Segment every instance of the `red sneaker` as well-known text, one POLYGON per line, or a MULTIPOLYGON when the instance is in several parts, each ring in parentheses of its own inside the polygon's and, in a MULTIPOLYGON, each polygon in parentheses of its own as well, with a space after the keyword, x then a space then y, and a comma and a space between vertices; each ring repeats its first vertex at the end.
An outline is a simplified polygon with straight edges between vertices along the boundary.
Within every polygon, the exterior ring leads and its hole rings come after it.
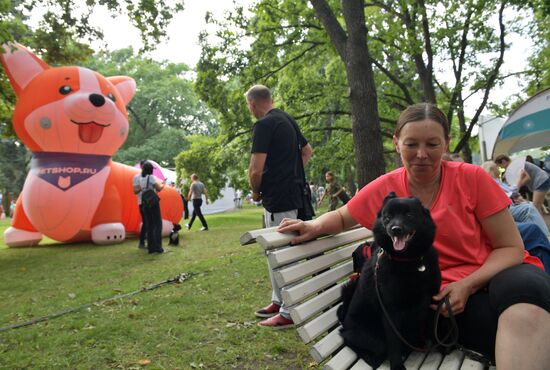
POLYGON ((267 327, 269 327, 276 330, 290 328, 294 327, 294 324, 292 319, 288 319, 284 317, 280 314, 277 314, 277 315, 270 318, 262 321, 258 323, 258 326, 267 327))
POLYGON ((279 313, 280 305, 279 305, 275 303, 271 303, 271 304, 267 306, 256 311, 255 314, 258 317, 265 318, 269 318, 274 316, 278 314, 279 313))

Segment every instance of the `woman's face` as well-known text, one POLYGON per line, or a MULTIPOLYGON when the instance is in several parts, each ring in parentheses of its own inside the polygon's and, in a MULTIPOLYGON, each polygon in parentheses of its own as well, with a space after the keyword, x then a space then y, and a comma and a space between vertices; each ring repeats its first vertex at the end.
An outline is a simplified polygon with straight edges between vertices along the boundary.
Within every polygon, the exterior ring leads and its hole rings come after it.
POLYGON ((329 174, 325 174, 325 178, 328 183, 331 183, 333 181, 333 177, 329 174))
POLYGON ((409 175, 419 181, 426 180, 432 180, 439 172, 442 156, 447 150, 449 142, 449 138, 445 136, 443 127, 438 123, 430 119, 426 119, 421 121, 408 122, 402 128, 398 137, 394 136, 393 141, 397 151, 400 155, 403 163, 409 175))

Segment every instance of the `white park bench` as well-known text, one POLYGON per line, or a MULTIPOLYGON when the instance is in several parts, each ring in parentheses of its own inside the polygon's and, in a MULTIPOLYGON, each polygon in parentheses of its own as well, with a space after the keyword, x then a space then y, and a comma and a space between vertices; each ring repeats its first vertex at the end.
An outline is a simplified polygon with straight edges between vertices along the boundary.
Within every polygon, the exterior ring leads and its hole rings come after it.
MULTIPOLYGON (((340 326, 335 312, 341 303, 341 287, 353 271, 352 253, 359 244, 373 235, 366 228, 356 228, 295 246, 289 246, 292 235, 279 233, 275 227, 250 231, 240 237, 241 246, 256 242, 262 246, 266 254, 268 265, 275 273, 275 277, 282 288, 282 297, 290 309, 290 315, 296 325, 298 334, 306 344, 313 343, 310 353, 314 360, 326 370, 339 370, 350 369, 354 370, 373 369, 349 348, 345 346, 339 332, 340 326)), ((456 350, 445 356, 438 352, 422 353, 417 351, 410 354, 405 363, 407 369, 438 370, 455 370, 464 369, 479 370, 486 369, 484 364, 466 356, 462 351, 456 350)), ((385 361, 379 369, 389 369, 389 362, 385 361)))

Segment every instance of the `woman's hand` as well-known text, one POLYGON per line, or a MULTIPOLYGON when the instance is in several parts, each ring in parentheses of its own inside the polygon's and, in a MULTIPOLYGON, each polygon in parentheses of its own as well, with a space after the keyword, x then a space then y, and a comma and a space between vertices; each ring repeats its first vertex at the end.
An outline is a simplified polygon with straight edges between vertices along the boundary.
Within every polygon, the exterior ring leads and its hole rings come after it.
MULTIPOLYGON (((439 292, 436 296, 432 297, 435 301, 442 301, 447 294, 449 297, 449 302, 451 306, 454 316, 463 312, 470 295, 473 293, 473 290, 469 283, 464 279, 462 280, 448 284, 444 289, 439 292)), ((446 305, 443 304, 441 307, 441 311, 442 315, 448 318, 449 314, 446 305)), ((438 305, 434 304, 429 307, 436 310, 438 305)))
POLYGON ((281 222, 277 230, 279 232, 283 233, 294 232, 298 232, 299 236, 298 236, 291 241, 291 244, 298 244, 315 238, 318 234, 315 227, 311 221, 307 223, 303 221, 298 219, 294 219, 284 218, 281 222))

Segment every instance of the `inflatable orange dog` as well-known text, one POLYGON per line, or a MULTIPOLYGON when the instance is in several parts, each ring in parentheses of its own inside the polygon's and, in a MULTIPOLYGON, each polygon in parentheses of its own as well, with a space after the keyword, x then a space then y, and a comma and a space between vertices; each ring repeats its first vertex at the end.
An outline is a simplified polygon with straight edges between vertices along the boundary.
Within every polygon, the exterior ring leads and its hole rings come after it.
MULTIPOLYGON (((132 179, 140 170, 112 161, 111 157, 127 138, 129 125, 126 107, 134 95, 136 88, 135 82, 131 77, 120 76, 107 78, 89 69, 77 67, 50 67, 20 44, 3 45, 5 52, 0 58, 18 99, 13 116, 14 129, 18 137, 33 153, 31 168, 17 203, 11 227, 4 232, 4 240, 9 247, 37 245, 44 235, 58 241, 69 242, 90 240, 98 244, 111 244, 123 241, 127 232, 138 233, 141 221, 136 196, 133 192, 132 179)), ((179 223, 183 210, 183 205, 179 194, 173 189, 167 187, 159 193, 164 235, 168 235, 174 223, 179 223)))

